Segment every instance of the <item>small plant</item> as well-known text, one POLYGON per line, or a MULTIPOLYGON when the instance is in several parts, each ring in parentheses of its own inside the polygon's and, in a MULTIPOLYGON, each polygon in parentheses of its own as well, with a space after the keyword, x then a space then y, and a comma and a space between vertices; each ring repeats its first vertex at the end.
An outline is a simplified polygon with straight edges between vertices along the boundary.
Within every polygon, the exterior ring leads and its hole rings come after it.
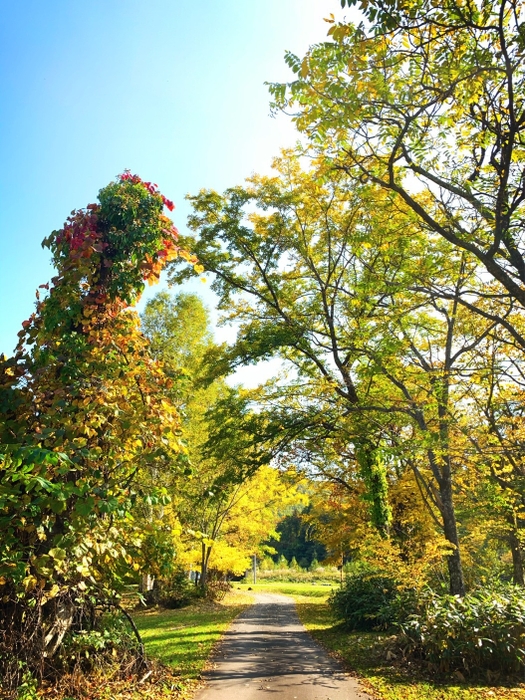
POLYGON ((195 587, 189 580, 186 572, 181 568, 176 568, 169 576, 156 579, 152 590, 145 595, 146 604, 158 604, 165 608, 172 609, 181 608, 191 603, 200 594, 195 587))
POLYGON ((225 580, 217 579, 213 579, 208 582, 206 589, 206 596, 209 600, 218 601, 222 601, 225 597, 227 593, 231 590, 232 586, 230 582, 225 580))
POLYGON ((16 700, 37 700, 37 685, 38 685, 36 680, 27 668, 23 673, 20 685, 18 686, 17 691, 16 700))
POLYGON ((139 658, 140 652, 137 639, 130 628, 129 624, 118 613, 104 613, 96 621, 95 627, 88 629, 82 629, 71 632, 67 635, 57 657, 57 666, 60 662, 63 671, 70 671, 74 669, 81 669, 86 672, 103 662, 113 663, 116 659, 123 660, 139 658))

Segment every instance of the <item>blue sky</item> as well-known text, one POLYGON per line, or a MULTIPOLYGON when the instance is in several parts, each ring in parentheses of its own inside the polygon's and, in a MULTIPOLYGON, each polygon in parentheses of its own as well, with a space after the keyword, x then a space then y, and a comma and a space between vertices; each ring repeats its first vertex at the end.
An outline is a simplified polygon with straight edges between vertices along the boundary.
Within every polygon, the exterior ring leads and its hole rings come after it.
MULTIPOLYGON (((43 238, 62 225, 70 211, 94 201, 98 190, 126 168, 159 184, 161 191, 176 203, 174 222, 182 231, 189 211, 183 196, 208 186, 218 190, 239 183, 253 172, 268 172, 272 156, 297 137, 287 117, 269 118, 268 93, 263 81, 288 80, 291 75, 282 57, 286 48, 302 55, 310 43, 324 40, 328 26, 322 18, 340 12, 339 0, 220 0, 83 0, 27 0, 2 4, 2 24, 0 28, 0 241, 0 352, 12 353, 20 325, 33 309, 35 289, 52 276, 48 252, 39 247, 43 238)), ((199 282, 204 298, 211 299, 199 282)))

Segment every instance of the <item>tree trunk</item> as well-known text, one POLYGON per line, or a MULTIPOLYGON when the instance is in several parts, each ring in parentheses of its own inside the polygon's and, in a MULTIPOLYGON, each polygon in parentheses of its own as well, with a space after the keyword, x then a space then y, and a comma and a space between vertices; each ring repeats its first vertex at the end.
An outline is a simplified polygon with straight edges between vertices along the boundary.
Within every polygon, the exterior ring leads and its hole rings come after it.
POLYGON ((372 525, 376 528, 382 538, 388 538, 390 533, 391 511, 388 501, 388 484, 385 467, 379 457, 378 451, 371 441, 365 440, 356 448, 357 463, 366 488, 366 499, 369 503, 369 512, 372 525))
POLYGON ((509 535, 509 543, 511 548, 513 564, 513 583, 518 585, 525 586, 523 552, 520 541, 516 532, 517 531, 512 530, 509 535))
POLYGON ((149 574, 141 574, 138 587, 140 593, 145 594, 152 590, 154 586, 155 581, 155 577, 154 577, 149 574))
POLYGON ((439 485, 440 487, 441 511, 445 537, 452 546, 454 550, 447 557, 447 563, 449 575, 449 590, 452 595, 465 596, 465 586, 459 544, 459 540, 457 530, 457 525, 453 501, 450 474, 450 465, 447 463, 443 471, 442 478, 439 485))
POLYGON ((210 555, 211 555, 212 547, 202 543, 201 546, 201 577, 199 582, 203 590, 206 588, 208 581, 208 567, 210 555))
POLYGON ((201 574, 199 582, 199 585, 204 589, 206 585, 207 581, 207 565, 206 550, 206 546, 203 541, 201 544, 201 574))
POLYGON ((55 601, 52 618, 48 624, 44 629, 43 646, 43 653, 45 657, 51 658, 56 652, 60 646, 64 637, 71 627, 73 620, 75 609, 75 605, 68 599, 55 601))

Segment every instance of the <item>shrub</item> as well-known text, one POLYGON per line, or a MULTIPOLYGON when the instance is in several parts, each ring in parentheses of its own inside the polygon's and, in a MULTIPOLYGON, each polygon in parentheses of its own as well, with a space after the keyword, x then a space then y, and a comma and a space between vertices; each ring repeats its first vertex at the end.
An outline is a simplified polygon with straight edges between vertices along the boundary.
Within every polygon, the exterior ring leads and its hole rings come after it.
POLYGON ((155 579, 153 588, 145 593, 143 597, 144 601, 147 605, 160 605, 165 608, 174 609, 183 607, 190 604, 199 594, 198 590, 189 580, 186 572, 181 568, 176 568, 169 576, 155 579))
MULTIPOLYGON (((313 571, 295 570, 286 568, 284 569, 275 569, 271 571, 258 571, 258 581, 275 582, 304 583, 309 583, 323 585, 333 585, 340 582, 340 572, 334 567, 324 567, 313 571)), ((251 572, 245 580, 251 580, 251 572)))
POLYGON ((414 599, 413 592, 405 590, 400 592, 399 583, 393 576, 375 569, 367 568, 347 575, 344 585, 330 597, 329 602, 335 614, 342 619, 347 627, 354 630, 370 630, 380 628, 384 629, 405 618, 413 611, 414 599))
POLYGON ((230 582, 226 580, 220 579, 215 579, 211 578, 208 582, 205 593, 206 597, 210 600, 217 601, 223 600, 227 593, 231 590, 232 586, 230 582))
POLYGON ((525 662, 525 601, 522 588, 511 585, 501 585, 496 589, 481 589, 462 597, 447 595, 438 595, 430 590, 426 592, 420 602, 421 611, 402 624, 399 640, 405 647, 405 652, 422 657, 430 663, 433 668, 443 671, 460 670, 467 673, 490 670, 511 673, 522 669, 525 662))
MULTIPOLYGON (((109 659, 114 656, 129 653, 136 656, 137 648, 137 640, 127 622, 120 614, 106 613, 97 620, 95 628, 79 630, 71 633, 66 637, 59 656, 65 666, 71 665, 71 662, 82 660, 96 659, 96 663, 100 663, 102 658, 109 659)), ((83 663, 85 667, 91 665, 83 663)))

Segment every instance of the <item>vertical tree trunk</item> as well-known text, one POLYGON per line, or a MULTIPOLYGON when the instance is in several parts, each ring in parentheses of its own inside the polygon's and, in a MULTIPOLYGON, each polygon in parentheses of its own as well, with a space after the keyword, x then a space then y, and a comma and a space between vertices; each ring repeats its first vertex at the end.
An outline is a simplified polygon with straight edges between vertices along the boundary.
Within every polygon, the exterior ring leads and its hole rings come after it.
POLYGON ((206 555, 206 545, 203 541, 201 544, 201 574, 199 582, 200 586, 204 589, 207 583, 207 564, 208 558, 206 555))
POLYGON ((511 548, 513 564, 513 582, 518 585, 525 586, 524 571, 524 561, 523 552, 519 538, 515 530, 511 530, 509 537, 509 543, 511 548))
POLYGON ((371 441, 364 440, 356 448, 356 457, 362 479, 366 487, 366 499, 369 503, 369 512, 372 525, 376 528, 382 538, 388 538, 390 533, 391 509, 388 500, 388 483, 386 475, 386 469, 379 457, 378 451, 371 441))
POLYGON ((450 593, 454 595, 465 596, 465 586, 460 551, 455 512, 453 501, 449 460, 445 460, 445 464, 442 473, 442 477, 439 485, 440 489, 441 509, 445 537, 452 546, 453 550, 447 558, 447 563, 449 575, 449 585, 450 593))

